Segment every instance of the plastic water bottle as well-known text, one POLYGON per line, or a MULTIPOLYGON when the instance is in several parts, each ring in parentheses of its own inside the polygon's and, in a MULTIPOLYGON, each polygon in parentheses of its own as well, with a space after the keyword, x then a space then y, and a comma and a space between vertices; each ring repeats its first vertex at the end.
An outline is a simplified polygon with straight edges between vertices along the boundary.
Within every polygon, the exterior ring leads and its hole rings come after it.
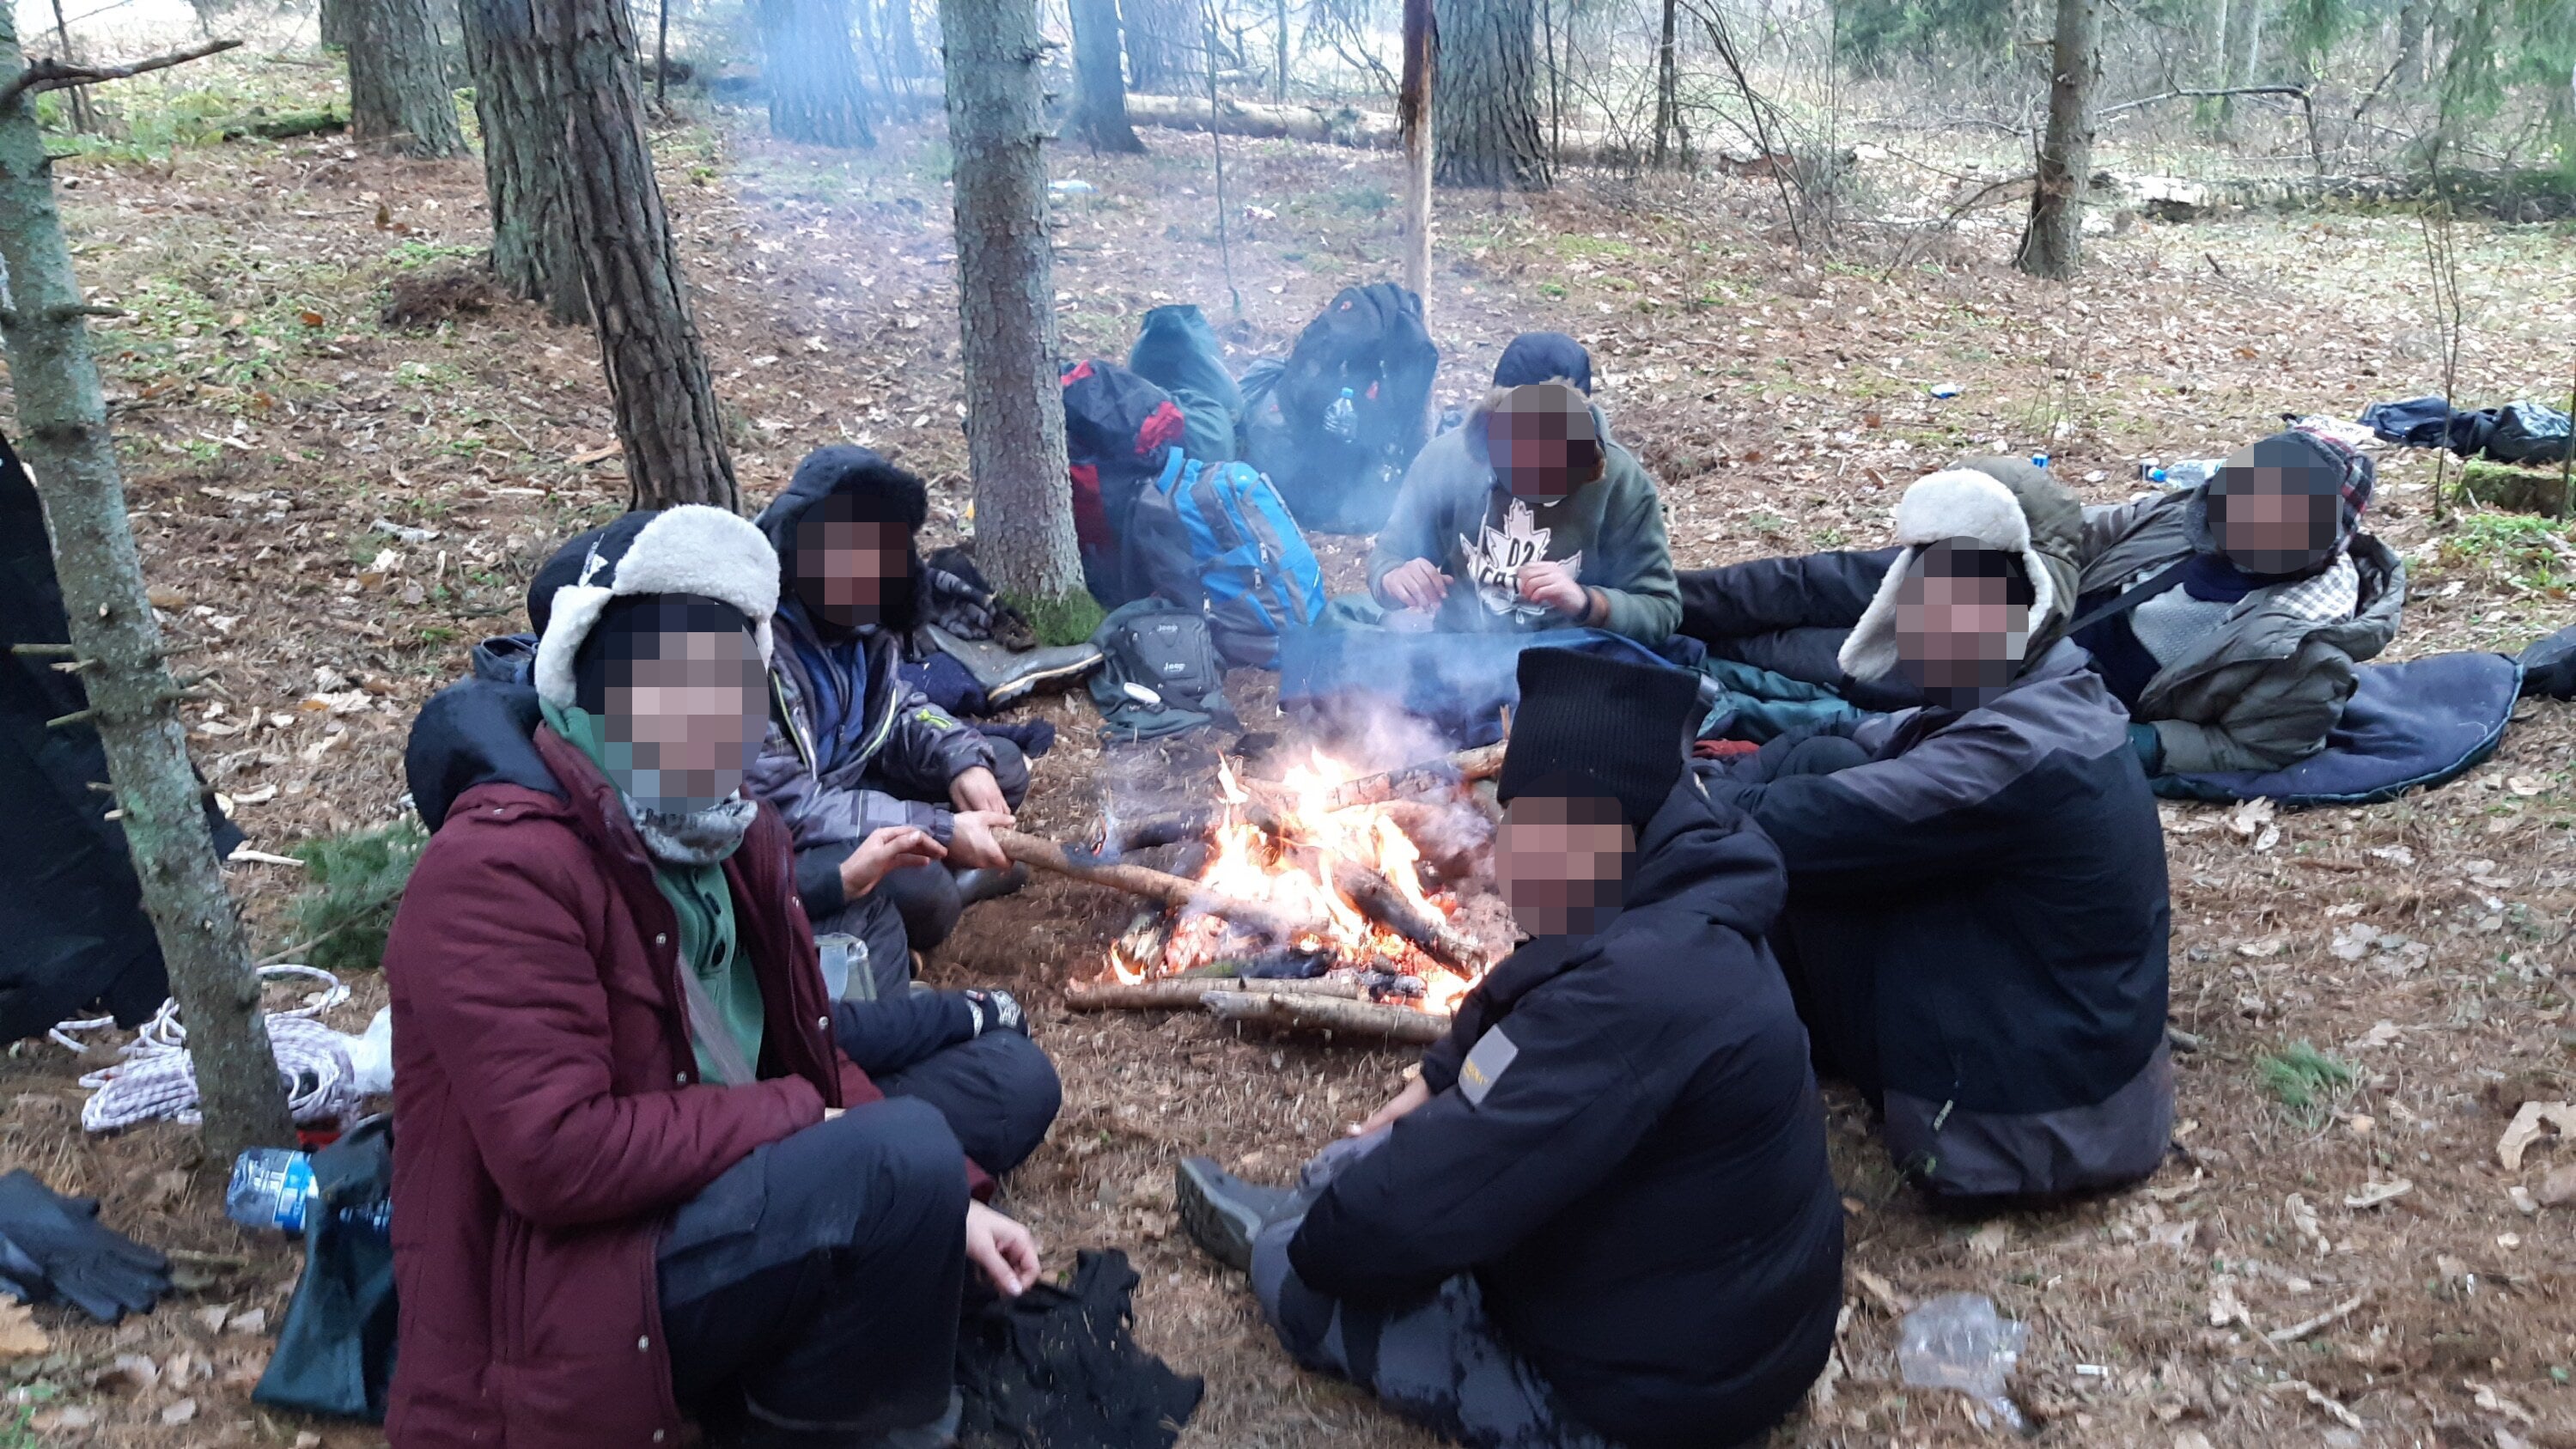
POLYGON ((2197 460, 2178 460, 2161 470, 2162 476, 2157 480, 2170 490, 2184 490, 2197 487, 2213 478, 2224 466, 2225 459, 2201 459, 2197 460))
POLYGON ((1331 436, 1345 442, 1353 440, 1357 432, 1356 401, 1354 390, 1344 386, 1335 401, 1329 406, 1324 419, 1324 430, 1331 436))
POLYGON ((2044 470, 2049 466, 2050 458, 2046 452, 2033 452, 2030 460, 2033 466, 2044 470))
MULTIPOLYGON (((226 1213, 232 1220, 246 1227, 302 1235, 310 1211, 319 1198, 308 1154, 278 1148, 251 1148, 238 1157, 226 1191, 226 1213)), ((339 1215, 343 1224, 382 1234, 389 1229, 389 1203, 381 1202, 369 1206, 341 1208, 339 1215)))

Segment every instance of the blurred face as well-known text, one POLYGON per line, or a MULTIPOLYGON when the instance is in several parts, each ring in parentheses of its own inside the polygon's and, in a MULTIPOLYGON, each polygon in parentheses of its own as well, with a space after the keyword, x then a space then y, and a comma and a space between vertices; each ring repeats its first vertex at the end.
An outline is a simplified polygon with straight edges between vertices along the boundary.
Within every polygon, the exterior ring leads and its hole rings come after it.
POLYGON ((1532 936, 1590 935, 1620 908, 1627 861, 1635 848, 1634 830, 1622 819, 1616 801, 1585 797, 1523 796, 1510 803, 1496 837, 1494 858, 1498 883, 1520 929, 1532 936))
POLYGON ((2342 479, 2340 471, 2320 462, 2303 446, 2266 439, 2232 457, 2211 484, 2207 497, 2209 522, 2216 542, 2229 559, 2246 572, 2266 575, 2298 572, 2323 560, 2334 545, 2342 479))
POLYGON ((890 601, 910 586, 911 531, 897 523, 852 520, 839 499, 826 499, 799 521, 795 536, 796 587, 799 598, 814 615, 838 627, 851 630, 879 622, 890 601))
POLYGON ((1513 496, 1544 504, 1562 499, 1592 477, 1600 460, 1599 442, 1590 410, 1579 393, 1561 384, 1532 384, 1512 389, 1505 402, 1486 417, 1486 437, 1492 465, 1513 496))
POLYGON ((1970 707, 2008 686, 2026 655, 2030 632, 2030 606, 2009 601, 2010 581, 1980 571, 1975 547, 1951 540, 1926 550, 1912 562, 1898 594, 1897 633, 1900 671, 1935 700, 1955 708, 1970 707))
POLYGON ((611 771, 629 795, 648 808, 676 814, 703 809, 736 794, 765 732, 764 671, 752 638, 738 629, 721 632, 671 632, 633 638, 640 657, 610 661, 603 722, 611 771))

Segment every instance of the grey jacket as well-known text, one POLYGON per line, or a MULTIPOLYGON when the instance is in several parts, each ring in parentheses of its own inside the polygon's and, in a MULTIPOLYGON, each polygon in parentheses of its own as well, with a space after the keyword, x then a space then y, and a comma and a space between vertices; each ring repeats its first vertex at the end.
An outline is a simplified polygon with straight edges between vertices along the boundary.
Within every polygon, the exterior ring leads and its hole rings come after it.
MULTIPOLYGON (((1598 407, 1593 413, 1604 444, 1605 474, 1558 501, 1529 508, 1532 527, 1549 535, 1539 557, 1561 560, 1580 553, 1579 582, 1605 596, 1605 629, 1653 646, 1668 640, 1681 618, 1681 604, 1656 485, 1635 457, 1612 439, 1598 407)), ((1483 419, 1488 407, 1479 406, 1461 427, 1434 439, 1415 456, 1390 517, 1369 558, 1368 579, 1373 594, 1385 573, 1415 557, 1435 560, 1453 581, 1437 620, 1442 630, 1489 632, 1564 627, 1567 621, 1557 614, 1498 614, 1478 598, 1465 549, 1488 529, 1503 535, 1515 500, 1497 478, 1485 449, 1483 419)))
MULTIPOLYGON (((2352 619, 2322 624, 2300 618, 2258 593, 2241 602, 2224 627, 2184 658, 2159 670, 2140 697, 2132 716, 2152 725, 2161 741, 2165 771, 2185 774, 2276 770, 2321 750, 2356 685, 2355 665, 2384 651, 2397 631, 2405 595, 2405 568, 2395 552, 2368 534, 2355 533, 2346 544, 2360 580, 2359 609, 2352 619)), ((2089 600, 2115 595, 2144 574, 2165 568, 2207 545, 2202 489, 2084 510, 2079 592, 2089 600)))

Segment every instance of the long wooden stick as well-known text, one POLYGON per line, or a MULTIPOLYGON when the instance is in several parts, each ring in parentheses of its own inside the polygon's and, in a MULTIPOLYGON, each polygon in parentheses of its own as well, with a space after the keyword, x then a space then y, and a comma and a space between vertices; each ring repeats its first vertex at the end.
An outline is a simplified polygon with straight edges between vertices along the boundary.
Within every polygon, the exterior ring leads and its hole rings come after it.
POLYGON ((75 66, 43 58, 30 65, 5 88, 0 88, 0 106, 7 106, 25 94, 132 77, 147 72, 167 68, 239 47, 242 40, 217 40, 121 66, 75 66))
POLYGON ((1280 995, 1358 1001, 1364 992, 1356 980, 1282 978, 1176 977, 1137 983, 1071 983, 1065 988, 1066 1007, 1074 1011, 1195 1009, 1211 994, 1280 995))
POLYGON ((1288 1029, 1346 1033, 1379 1037, 1391 1042, 1427 1045, 1441 1039, 1449 1030, 1451 1018, 1401 1007, 1309 995, 1256 992, 1207 992, 1202 1005, 1222 1020, 1288 1029))
POLYGON ((1002 852, 1012 860, 1037 869, 1144 897, 1175 909, 1194 909, 1217 915, 1284 941, 1317 930, 1321 923, 1292 917, 1266 904, 1243 900, 1210 890, 1195 882, 1145 867, 1129 864, 1074 859, 1060 843, 1011 830, 993 832, 1002 852))
POLYGON ((1328 811, 1432 794, 1462 782, 1491 778, 1501 772, 1505 745, 1499 742, 1345 782, 1326 793, 1323 804, 1328 811))

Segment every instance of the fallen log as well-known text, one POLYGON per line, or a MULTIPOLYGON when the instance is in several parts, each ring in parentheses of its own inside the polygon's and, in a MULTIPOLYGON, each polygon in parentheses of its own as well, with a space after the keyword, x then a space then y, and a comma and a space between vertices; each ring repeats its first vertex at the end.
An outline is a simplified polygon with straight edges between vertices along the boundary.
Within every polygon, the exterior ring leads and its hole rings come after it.
POLYGON ((994 832, 997 843, 1008 858, 1036 869, 1137 895, 1175 909, 1204 911, 1284 941, 1320 929, 1319 922, 1292 917, 1264 903, 1241 900, 1208 889, 1199 883, 1141 866, 1078 857, 1057 842, 1005 828, 994 832))
POLYGON ((1491 964, 1482 948, 1443 918, 1426 918, 1383 874, 1358 863, 1336 858, 1333 867, 1334 886, 1371 920, 1391 930, 1445 966, 1472 980, 1491 964))
POLYGON ((1280 1029, 1346 1033, 1383 1038, 1389 1042, 1427 1045, 1441 1039, 1449 1030, 1450 1018, 1395 1006, 1323 996, 1271 992, 1206 992, 1202 1005, 1221 1020, 1262 1025, 1280 1029))
POLYGON ((1330 811, 1435 795, 1465 782, 1491 778, 1501 772, 1505 745, 1499 742, 1348 781, 1333 788, 1324 795, 1323 807, 1330 811))
POLYGON ((1137 983, 1072 983, 1064 992, 1067 1008, 1076 1011, 1128 1010, 1179 1010, 1197 1008, 1210 994, 1274 995, 1357 1001, 1364 997, 1364 986, 1356 980, 1325 978, 1303 979, 1276 979, 1184 976, 1137 983))

